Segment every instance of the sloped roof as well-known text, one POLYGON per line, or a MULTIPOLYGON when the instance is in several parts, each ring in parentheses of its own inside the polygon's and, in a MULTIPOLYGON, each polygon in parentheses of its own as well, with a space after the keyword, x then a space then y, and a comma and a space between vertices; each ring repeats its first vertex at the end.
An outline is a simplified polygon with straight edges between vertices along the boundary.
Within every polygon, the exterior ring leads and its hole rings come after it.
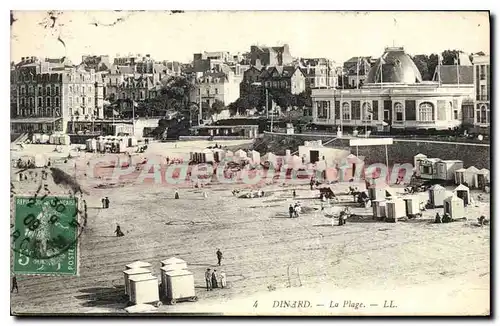
POLYGON ((438 184, 436 184, 434 185, 429 189, 434 191, 439 190, 444 190, 446 189, 442 186, 438 184))
POLYGON ((455 188, 454 191, 468 191, 469 189, 468 187, 462 184, 461 184, 455 188))
POLYGON ((133 66, 115 66, 115 69, 119 72, 117 73, 124 74, 132 74, 136 71, 135 70, 133 66))
POLYGON ((463 201, 462 199, 457 196, 455 195, 457 194, 451 194, 451 195, 446 197, 445 200, 446 201, 463 201))
POLYGON ((471 166, 465 170, 468 172, 479 172, 479 169, 475 168, 477 167, 471 166))
POLYGON ((179 258, 175 257, 171 257, 171 258, 166 259, 160 262, 166 265, 173 264, 180 264, 185 263, 185 261, 179 258))
POLYGON ((150 263, 141 261, 136 261, 130 264, 126 265, 126 267, 131 269, 134 268, 140 268, 151 267, 152 265, 150 263))
POLYGON ((491 171, 485 168, 482 169, 478 171, 482 174, 489 174, 490 172, 491 171))
MULTIPOLYGON (((441 83, 444 84, 458 84, 460 81, 460 84, 473 84, 473 66, 458 66, 458 69, 456 65, 444 65, 436 67, 436 72, 439 68, 441 83), (457 76, 457 69, 459 74, 457 76)), ((439 81, 439 75, 436 73, 434 77, 434 81, 439 81)))
POLYGON ((291 76, 294 74, 297 69, 297 68, 290 66, 284 66, 282 70, 282 75, 286 77, 291 76))
POLYGON ((423 157, 427 158, 427 155, 420 153, 419 153, 413 157, 423 157))

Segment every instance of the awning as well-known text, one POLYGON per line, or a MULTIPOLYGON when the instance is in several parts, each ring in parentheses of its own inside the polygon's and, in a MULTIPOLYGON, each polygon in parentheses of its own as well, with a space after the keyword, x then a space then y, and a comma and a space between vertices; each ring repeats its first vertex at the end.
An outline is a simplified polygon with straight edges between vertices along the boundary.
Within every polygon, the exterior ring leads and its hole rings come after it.
POLYGON ((11 123, 23 124, 26 123, 52 123, 63 117, 54 118, 52 117, 36 117, 34 118, 13 118, 11 119, 11 123))

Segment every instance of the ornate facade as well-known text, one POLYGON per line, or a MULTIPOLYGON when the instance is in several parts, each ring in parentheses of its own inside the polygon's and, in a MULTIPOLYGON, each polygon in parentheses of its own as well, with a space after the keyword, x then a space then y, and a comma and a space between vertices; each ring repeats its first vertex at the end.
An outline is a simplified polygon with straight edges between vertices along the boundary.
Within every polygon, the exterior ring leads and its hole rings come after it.
POLYGON ((462 67, 458 69, 448 69, 451 74, 455 71, 461 78, 460 84, 454 82, 457 78, 440 79, 440 81, 424 82, 418 70, 410 57, 405 53, 403 48, 387 48, 382 56, 371 69, 364 85, 358 89, 343 90, 339 89, 312 89, 313 111, 313 124, 336 127, 340 126, 369 128, 381 131, 392 129, 433 129, 440 130, 452 129, 462 124, 462 105, 472 99, 474 95, 474 88, 470 72, 473 67, 462 67))

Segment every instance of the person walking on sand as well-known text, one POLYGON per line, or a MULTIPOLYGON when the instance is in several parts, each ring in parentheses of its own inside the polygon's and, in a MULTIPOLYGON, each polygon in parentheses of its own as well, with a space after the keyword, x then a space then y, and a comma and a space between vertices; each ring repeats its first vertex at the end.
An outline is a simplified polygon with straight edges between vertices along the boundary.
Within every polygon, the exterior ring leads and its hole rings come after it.
POLYGON ((123 232, 122 232, 120 227, 117 223, 117 225, 116 229, 114 233, 115 233, 117 237, 121 237, 124 236, 123 232))
POLYGON ((212 284, 212 288, 218 288, 218 285, 217 272, 214 268, 214 270, 211 277, 212 284))
POLYGON ((179 199, 179 194, 177 190, 176 189, 174 197, 175 199, 179 199))
POLYGON ((212 284, 211 277, 212 277, 210 268, 207 268, 206 273, 205 271, 205 275, 206 287, 207 291, 211 291, 212 289, 212 284))
POLYGON ((221 249, 217 249, 216 254, 218 262, 218 266, 221 266, 221 262, 223 255, 221 251, 219 250, 221 249))
POLYGON ((289 209, 289 217, 292 218, 293 218, 295 210, 293 206, 291 205, 293 204, 290 204, 289 209))
POLYGON ((109 208, 110 202, 109 198, 107 197, 105 197, 105 207, 106 209, 109 208))
POLYGON ((15 288, 17 294, 18 293, 19 293, 18 287, 17 280, 16 276, 13 276, 12 279, 12 285, 11 292, 12 294, 15 288))
POLYGON ((220 276, 220 282, 221 288, 223 288, 227 287, 226 274, 224 271, 221 271, 220 276))
POLYGON ((101 199, 102 205, 103 210, 105 207, 106 209, 105 201, 106 203, 105 198, 103 198, 101 199))
POLYGON ((296 197, 296 190, 294 189, 292 193, 293 198, 295 199, 296 197))

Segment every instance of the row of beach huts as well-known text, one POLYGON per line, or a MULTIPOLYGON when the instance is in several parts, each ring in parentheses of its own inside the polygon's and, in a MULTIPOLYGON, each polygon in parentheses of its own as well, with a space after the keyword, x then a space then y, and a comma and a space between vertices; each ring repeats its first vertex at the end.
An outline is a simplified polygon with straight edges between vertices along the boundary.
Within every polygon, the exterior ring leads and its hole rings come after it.
POLYGON ((125 285, 124 290, 129 302, 132 306, 125 309, 129 312, 141 312, 142 309, 147 309, 147 305, 161 306, 164 299, 169 304, 174 304, 180 301, 196 301, 197 297, 195 293, 194 274, 187 269, 187 264, 184 260, 174 257, 161 261, 160 274, 160 279, 152 274, 151 268, 152 266, 149 262, 138 261, 128 264, 123 272, 125 285))
POLYGON ((418 216, 426 203, 432 208, 443 208, 443 214, 449 214, 452 219, 466 218, 465 207, 473 204, 473 199, 471 196, 469 187, 461 184, 451 191, 440 185, 436 184, 426 192, 414 194, 397 195, 390 187, 379 187, 375 186, 368 189, 369 196, 373 210, 373 215, 375 219, 387 219, 394 222, 399 218, 418 216))
POLYGON ((50 134, 52 135, 38 133, 34 133, 32 136, 32 143, 37 144, 43 144, 64 145, 70 145, 70 136, 66 134, 58 133, 50 134))
POLYGON ((115 152, 122 153, 127 152, 127 148, 137 146, 138 142, 137 138, 130 136, 99 136, 99 137, 86 140, 86 150, 92 152, 102 152, 111 151, 113 148, 115 152))
POLYGON ((490 172, 487 168, 479 169, 473 166, 465 168, 462 160, 445 160, 438 158, 429 158, 423 154, 417 154, 414 158, 415 173, 417 177, 427 180, 439 180, 453 182, 458 185, 463 184, 471 188, 484 189, 490 182, 490 172))

